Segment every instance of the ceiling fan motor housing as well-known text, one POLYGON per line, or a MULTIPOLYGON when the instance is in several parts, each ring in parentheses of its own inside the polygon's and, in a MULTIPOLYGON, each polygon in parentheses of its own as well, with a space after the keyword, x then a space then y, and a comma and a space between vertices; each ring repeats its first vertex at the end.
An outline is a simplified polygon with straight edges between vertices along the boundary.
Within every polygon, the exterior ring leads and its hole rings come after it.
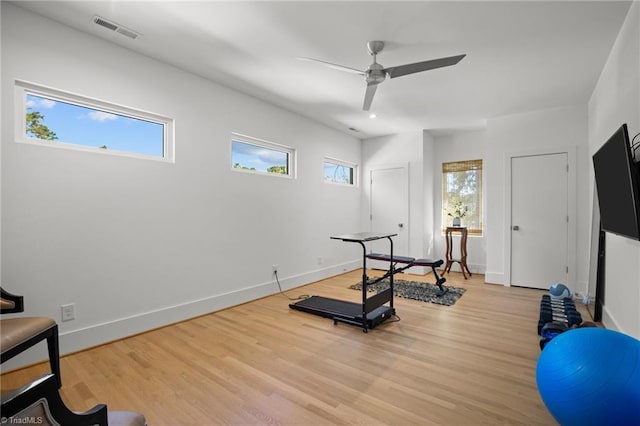
POLYGON ((368 69, 365 77, 365 81, 369 84, 380 84, 385 80, 387 76, 387 72, 385 71, 383 66, 377 63, 373 63, 368 69))

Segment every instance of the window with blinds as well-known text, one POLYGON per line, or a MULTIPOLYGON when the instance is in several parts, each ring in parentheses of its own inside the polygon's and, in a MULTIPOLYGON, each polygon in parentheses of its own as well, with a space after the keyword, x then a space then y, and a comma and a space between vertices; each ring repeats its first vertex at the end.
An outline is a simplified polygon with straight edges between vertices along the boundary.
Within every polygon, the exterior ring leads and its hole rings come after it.
POLYGON ((466 227, 470 235, 482 235, 483 226, 482 221, 482 177, 483 161, 480 159, 463 161, 442 163, 442 204, 443 208, 442 221, 443 229, 449 226, 460 226, 466 227), (455 218, 459 219, 459 225, 457 219, 454 223, 455 218))

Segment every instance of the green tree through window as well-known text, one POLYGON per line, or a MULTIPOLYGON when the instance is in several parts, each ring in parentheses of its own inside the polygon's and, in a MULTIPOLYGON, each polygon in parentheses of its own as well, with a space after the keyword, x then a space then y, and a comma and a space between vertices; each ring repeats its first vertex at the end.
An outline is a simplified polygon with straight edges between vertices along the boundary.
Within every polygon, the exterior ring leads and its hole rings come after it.
POLYGON ((267 169, 267 172, 271 173, 280 174, 284 174, 284 175, 288 174, 287 171, 287 167, 285 166, 272 166, 267 169))
POLYGON ((292 176, 292 161, 293 149, 263 141, 241 140, 231 139, 231 146, 232 156, 231 160, 233 169, 239 170, 250 171, 258 173, 292 176))
POLYGON ((38 139, 49 140, 58 140, 57 134, 47 127, 44 123, 45 116, 41 113, 37 111, 33 111, 29 107, 26 114, 26 130, 27 136, 34 137, 38 139))
POLYGON ((467 227, 470 234, 482 234, 482 160, 470 160, 466 161, 442 163, 443 174, 442 179, 443 227, 451 226, 454 217, 462 217, 462 226, 467 227))
POLYGON ((19 105, 20 113, 25 120, 24 128, 20 129, 20 140, 29 143, 47 141, 60 148, 74 149, 79 147, 93 149, 112 154, 131 154, 172 160, 173 147, 172 136, 173 123, 170 119, 112 104, 46 88, 37 88, 38 93, 31 93, 29 88, 21 87, 22 83, 16 83, 24 93, 23 102, 19 105), (51 94, 39 93, 50 90, 51 94))

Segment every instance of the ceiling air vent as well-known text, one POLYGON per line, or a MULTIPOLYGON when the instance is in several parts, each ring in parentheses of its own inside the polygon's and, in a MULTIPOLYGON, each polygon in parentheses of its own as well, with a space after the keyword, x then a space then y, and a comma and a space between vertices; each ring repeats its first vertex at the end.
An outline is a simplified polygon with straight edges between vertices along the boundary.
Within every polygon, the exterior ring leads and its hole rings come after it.
POLYGON ((140 35, 140 34, 119 24, 110 21, 98 16, 94 16, 93 22, 105 28, 118 33, 132 39, 137 39, 140 35))

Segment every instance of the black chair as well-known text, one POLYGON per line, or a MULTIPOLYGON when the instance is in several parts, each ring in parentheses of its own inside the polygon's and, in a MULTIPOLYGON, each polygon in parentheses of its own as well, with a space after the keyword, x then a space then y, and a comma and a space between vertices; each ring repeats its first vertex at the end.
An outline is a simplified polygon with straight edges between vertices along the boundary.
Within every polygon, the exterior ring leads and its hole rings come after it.
POLYGON ((14 391, 2 396, 1 406, 2 418, 2 424, 11 424, 53 426, 146 426, 146 419, 142 414, 128 411, 120 411, 108 412, 106 404, 99 404, 87 411, 82 413, 71 411, 64 403, 59 394, 57 382, 53 374, 48 374, 14 391))
MULTIPOLYGON (((46 338, 51 371, 55 377, 58 389, 62 386, 59 357, 58 325, 53 319, 46 317, 16 317, 12 318, 1 318, 0 323, 1 336, 0 347, 0 363, 3 363, 28 349, 46 338)), ((0 287, 0 314, 7 314, 25 311, 23 297, 11 294, 0 287)))

